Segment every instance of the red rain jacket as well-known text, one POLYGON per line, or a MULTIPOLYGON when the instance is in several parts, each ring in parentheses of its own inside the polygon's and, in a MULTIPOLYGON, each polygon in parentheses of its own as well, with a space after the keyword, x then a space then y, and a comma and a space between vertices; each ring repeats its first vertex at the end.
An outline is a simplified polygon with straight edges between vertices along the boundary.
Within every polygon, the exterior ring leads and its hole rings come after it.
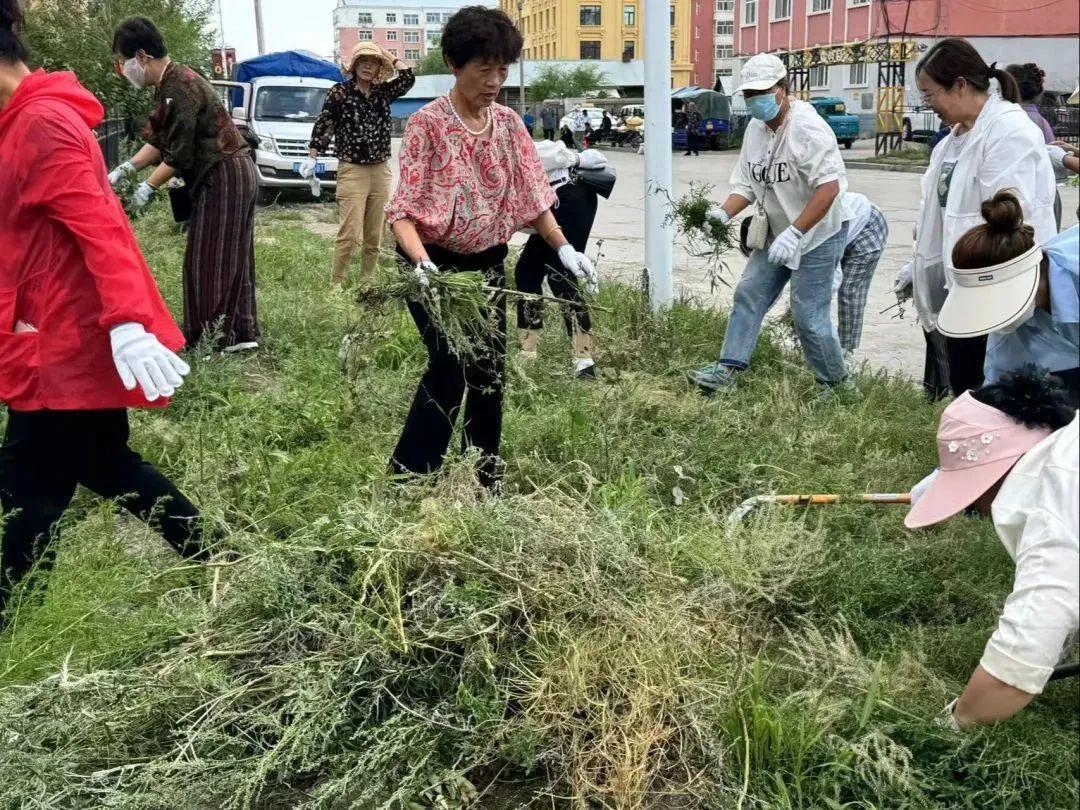
POLYGON ((109 330, 124 322, 137 322, 175 352, 184 346, 184 340, 161 297, 120 202, 110 187, 102 154, 92 130, 105 116, 101 103, 70 74, 37 72, 26 78, 0 116, 0 401, 17 411, 113 409, 131 407, 164 407, 164 398, 149 404, 140 388, 125 390, 112 359, 109 330), (38 331, 15 333, 19 321, 38 331))

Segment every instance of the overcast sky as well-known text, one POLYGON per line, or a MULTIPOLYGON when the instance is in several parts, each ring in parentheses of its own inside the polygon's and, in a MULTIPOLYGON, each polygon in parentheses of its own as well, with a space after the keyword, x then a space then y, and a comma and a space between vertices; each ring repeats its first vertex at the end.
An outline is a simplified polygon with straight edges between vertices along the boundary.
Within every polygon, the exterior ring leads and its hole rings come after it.
MULTIPOLYGON (((268 52, 298 49, 306 49, 330 58, 333 53, 333 22, 332 13, 337 0, 262 0, 264 25, 268 52)), ((255 29, 254 0, 217 0, 221 6, 226 44, 236 48, 238 59, 242 60, 258 55, 257 41, 255 29)), ((219 17, 215 13, 215 25, 219 17)))

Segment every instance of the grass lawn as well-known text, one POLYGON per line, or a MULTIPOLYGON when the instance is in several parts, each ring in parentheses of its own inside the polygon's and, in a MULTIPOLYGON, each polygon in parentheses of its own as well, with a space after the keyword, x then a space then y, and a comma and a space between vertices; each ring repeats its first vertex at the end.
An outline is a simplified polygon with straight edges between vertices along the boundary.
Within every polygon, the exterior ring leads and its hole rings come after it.
POLYGON ((927 166, 929 162, 930 152, 926 144, 907 144, 899 151, 880 156, 876 156, 865 158, 860 158, 860 162, 876 164, 914 166, 927 166))
MULTIPOLYGON (((813 380, 779 332, 766 335, 739 390, 710 400, 686 389, 682 372, 717 356, 725 315, 684 304, 656 319, 629 288, 606 286, 597 317, 603 380, 590 385, 570 378, 568 345, 553 311, 539 362, 524 368, 511 362, 505 430, 508 493, 494 501, 475 491, 466 459, 454 459, 435 486, 394 486, 384 470, 425 359, 417 334, 401 307, 369 311, 327 291, 331 243, 306 231, 290 211, 260 214, 258 279, 265 348, 250 358, 189 353, 193 374, 168 412, 135 415, 132 442, 203 508, 218 542, 240 557, 211 571, 184 568, 153 533, 112 506, 82 493, 66 519, 48 589, 23 592, 0 643, 0 808, 513 808, 1076 808, 1078 800, 1078 693, 1076 680, 1052 684, 1022 717, 996 730, 953 736, 931 722, 974 668, 1012 582, 1012 566, 988 522, 964 518, 916 535, 902 529, 903 508, 841 506, 814 511, 766 510, 732 530, 724 518, 745 496, 766 492, 883 492, 903 490, 933 467, 937 407, 906 382, 864 374, 860 396, 818 403, 813 380)), ((160 210, 139 223, 140 238, 174 311, 179 313, 182 242, 160 210)))

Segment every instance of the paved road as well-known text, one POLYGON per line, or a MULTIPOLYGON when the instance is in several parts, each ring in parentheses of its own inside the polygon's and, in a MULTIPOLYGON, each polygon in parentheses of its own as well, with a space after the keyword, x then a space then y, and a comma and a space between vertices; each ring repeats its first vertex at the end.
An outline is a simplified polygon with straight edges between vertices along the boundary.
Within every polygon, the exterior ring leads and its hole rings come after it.
MULTIPOLYGON (((897 272, 910 256, 911 231, 919 206, 920 174, 854 169, 848 172, 849 189, 866 194, 884 213, 890 225, 888 245, 871 288, 862 343, 856 359, 868 361, 871 366, 921 379, 925 344, 911 307, 902 320, 892 317, 896 311, 880 312, 896 302, 891 290, 897 272)), ((620 176, 611 199, 601 202, 588 253, 595 257, 600 243, 600 275, 640 284, 644 253, 644 157, 627 151, 604 150, 620 176)), ((691 182, 713 185, 718 202, 726 196, 727 182, 738 154, 730 152, 705 153, 698 157, 674 156, 675 199, 686 192, 691 182)), ((681 236, 675 243, 675 281, 677 294, 720 306, 730 306, 731 291, 723 286, 713 293, 704 259, 693 256, 681 236)), ((1062 187, 1064 217, 1063 228, 1075 224, 1080 189, 1062 187)), ((848 160, 873 156, 873 141, 861 141, 842 153, 848 160)), ((728 278, 733 282, 741 276, 746 260, 735 250, 730 256, 728 278)), ((773 316, 786 309, 786 297, 781 297, 773 316)), ((397 174, 396 155, 399 141, 395 138, 393 167, 397 174)), ((334 227, 323 225, 321 229, 332 235, 334 227)))

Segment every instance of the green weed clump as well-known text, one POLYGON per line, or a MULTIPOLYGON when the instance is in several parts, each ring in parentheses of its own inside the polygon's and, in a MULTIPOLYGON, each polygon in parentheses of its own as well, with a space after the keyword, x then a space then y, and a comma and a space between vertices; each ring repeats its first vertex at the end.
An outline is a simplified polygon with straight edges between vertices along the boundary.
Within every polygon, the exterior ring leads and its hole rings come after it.
MULTIPOLYGON (((328 292, 328 244, 273 208, 260 214, 258 282, 266 348, 242 359, 192 350, 193 375, 169 410, 136 415, 132 443, 201 504, 222 555, 206 569, 182 565, 151 531, 106 503, 81 495, 65 521, 47 591, 31 585, 18 596, 0 644, 0 808, 512 808, 529 806, 640 808, 1067 808, 1078 803, 1077 684, 1055 683, 1017 721, 956 738, 930 720, 964 685, 1012 584, 1011 564, 987 523, 965 518, 924 534, 903 531, 901 508, 857 506, 761 511, 734 529, 725 517, 745 496, 765 492, 900 491, 932 467, 938 411, 907 381, 863 374, 858 397, 818 403, 813 379, 772 334, 763 339, 752 370, 732 396, 710 400, 686 389, 681 371, 716 354, 724 315, 681 304, 659 317, 629 288, 604 287, 598 337, 604 382, 583 386, 562 369, 568 346, 560 330, 548 330, 540 360, 525 369, 510 361, 505 441, 507 495, 490 499, 473 483, 473 458, 454 455, 437 483, 393 485, 385 467, 426 356, 411 321, 399 306, 360 306, 328 292)), ((182 245, 161 213, 140 221, 140 238, 171 305, 178 307, 182 245)))

